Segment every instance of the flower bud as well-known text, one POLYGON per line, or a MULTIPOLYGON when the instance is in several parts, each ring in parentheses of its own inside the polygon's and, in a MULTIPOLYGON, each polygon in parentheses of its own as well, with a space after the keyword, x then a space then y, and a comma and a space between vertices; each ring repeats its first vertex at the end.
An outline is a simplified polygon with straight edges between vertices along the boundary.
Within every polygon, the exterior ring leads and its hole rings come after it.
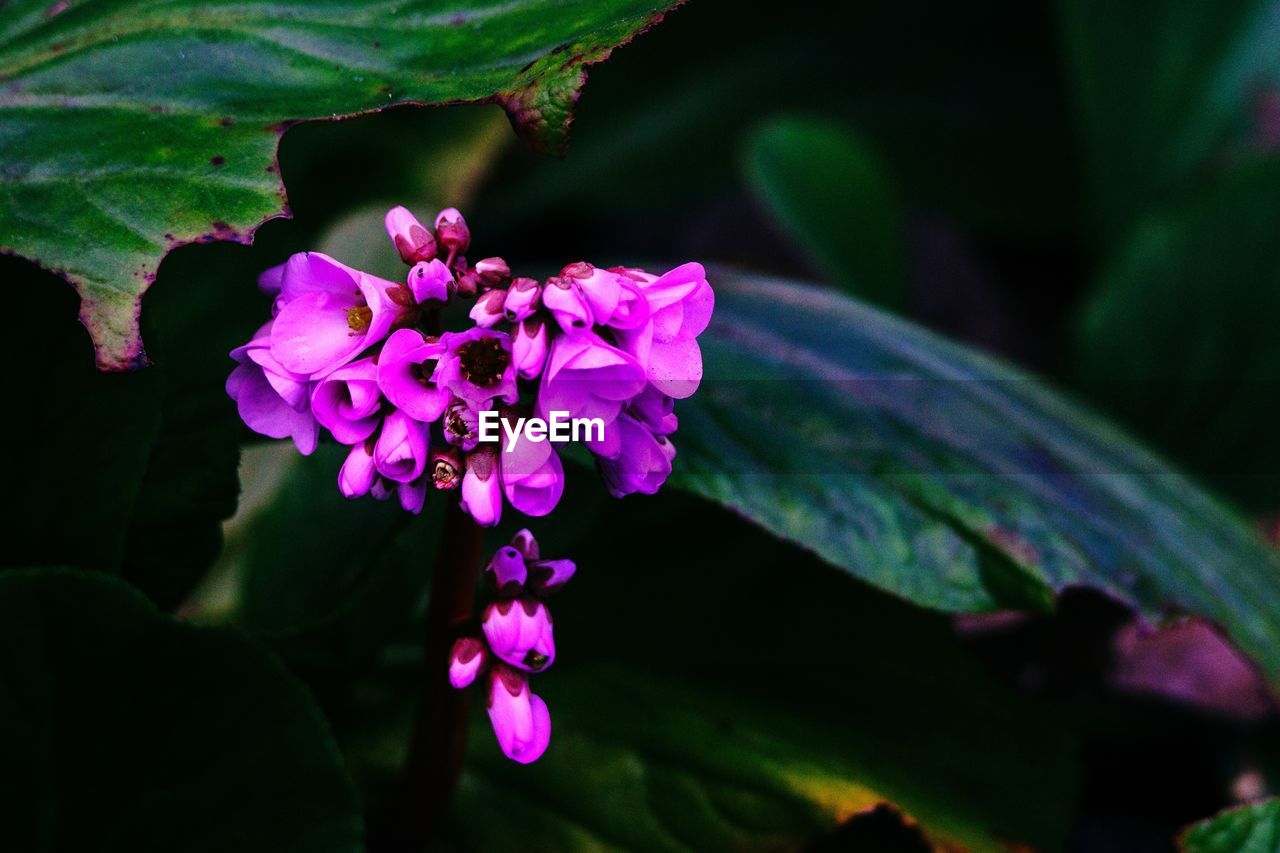
POLYGON ((497 454, 492 447, 479 446, 466 458, 466 471, 462 482, 460 504, 462 509, 471 515, 477 524, 483 527, 489 527, 497 525, 501 517, 503 499, 497 454))
POLYGON ((485 577, 499 593, 510 595, 519 595, 524 585, 528 574, 523 556, 517 548, 509 545, 501 548, 495 553, 485 570, 485 577))
POLYGON ((576 280, 567 276, 557 276, 548 280, 541 294, 542 302, 552 314, 561 328, 567 332, 577 330, 588 329, 593 325, 594 315, 576 280))
POLYGON ((519 531, 514 535, 510 543, 511 547, 515 548, 526 561, 537 560, 539 557, 539 546, 531 531, 526 528, 519 531))
POLYGON ((387 212, 385 219, 385 227, 404 263, 411 265, 433 259, 437 250, 435 237, 405 208, 398 206, 387 212))
POLYGON ((576 571, 576 565, 573 560, 565 559, 534 562, 529 568, 529 575, 528 586, 536 595, 545 596, 554 592, 570 580, 576 571))
POLYGON ((472 270, 468 270, 459 275, 455 284, 455 291, 460 297, 469 298, 476 296, 482 289, 482 283, 479 275, 472 270))
POLYGON ((377 440, 374 450, 375 463, 380 474, 387 479, 400 483, 409 483, 419 478, 425 472, 428 456, 428 426, 409 417, 403 411, 395 410, 384 419, 382 431, 377 440))
POLYGON ((374 462, 371 441, 367 440, 354 444, 339 472, 338 482, 341 493, 347 498, 356 498, 368 494, 378 476, 374 462))
POLYGON ((465 688, 473 682, 485 664, 487 657, 484 645, 477 637, 464 637, 457 640, 451 649, 449 673, 450 682, 456 688, 465 688))
POLYGON ((483 286, 490 288, 500 286, 511 278, 511 272, 508 264, 501 257, 493 257, 480 260, 474 266, 474 271, 483 286))
POLYGON ((503 319, 503 310, 504 302, 507 296, 507 291, 500 289, 492 289, 480 295, 469 313, 470 318, 479 326, 483 328, 491 328, 503 319))
POLYGON ((465 252, 470 243, 470 231, 461 213, 455 208, 447 208, 439 213, 435 221, 436 236, 441 244, 452 253, 458 253, 465 252))
POLYGON ((514 280, 507 292, 507 296, 503 306, 506 319, 513 323, 523 321, 534 313, 540 305, 541 299, 541 285, 534 279, 521 277, 514 280))
POLYGON ((406 279, 416 303, 442 303, 448 301, 450 288, 453 283, 453 275, 441 260, 435 259, 428 262, 420 262, 414 265, 406 279))
POLYGON ((490 674, 488 702, 488 714, 500 748, 507 757, 521 763, 529 763, 540 757, 545 751, 549 743, 551 728, 549 712, 544 701, 530 691, 527 680, 523 673, 509 667, 497 665, 490 674))
POLYGON ((425 506, 427 487, 426 476, 420 476, 412 481, 405 483, 399 483, 397 487, 397 493, 402 509, 415 515, 420 514, 425 506))
POLYGON ((546 324, 541 317, 532 317, 519 324, 515 331, 512 346, 512 360, 519 377, 525 379, 535 379, 541 374, 547 356, 547 331, 546 324))
POLYGON ((434 449, 431 454, 431 460, 430 471, 434 486, 438 490, 450 490, 458 488, 462 480, 464 465, 461 451, 455 447, 450 447, 445 449, 434 449))
POLYGON ((530 595, 519 599, 501 599, 489 604, 483 617, 482 628, 490 649, 496 656, 512 666, 531 672, 543 671, 553 663, 555 655, 552 621, 549 611, 542 602, 530 595))

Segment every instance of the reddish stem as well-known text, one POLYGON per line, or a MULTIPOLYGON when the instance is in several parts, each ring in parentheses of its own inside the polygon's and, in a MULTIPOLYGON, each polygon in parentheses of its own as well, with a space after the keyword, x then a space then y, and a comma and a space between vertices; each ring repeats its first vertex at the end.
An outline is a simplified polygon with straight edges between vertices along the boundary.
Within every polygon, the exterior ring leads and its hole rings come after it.
POLYGON ((450 804, 460 776, 466 742, 470 691, 453 689, 448 677, 450 651, 455 640, 472 618, 483 555, 483 530, 451 500, 446 515, 427 607, 423 640, 423 669, 418 706, 401 775, 386 812, 371 831, 369 850, 397 853, 420 850, 439 827, 450 804))

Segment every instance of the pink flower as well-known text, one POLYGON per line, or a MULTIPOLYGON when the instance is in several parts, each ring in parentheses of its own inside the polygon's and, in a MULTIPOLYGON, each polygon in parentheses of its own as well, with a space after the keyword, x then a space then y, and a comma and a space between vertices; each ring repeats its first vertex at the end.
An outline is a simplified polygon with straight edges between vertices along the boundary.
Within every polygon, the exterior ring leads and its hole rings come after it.
POLYGON ((652 385, 648 385, 639 395, 628 402, 625 411, 656 435, 669 435, 676 431, 679 422, 674 412, 674 399, 664 394, 652 385))
POLYGON ((468 316, 479 326, 483 328, 491 328, 504 318, 504 303, 508 292, 500 289, 494 289, 486 292, 478 297, 468 316))
POLYGON ((361 442, 372 434, 379 424, 381 400, 377 380, 377 369, 371 358, 364 358, 334 370, 318 382, 312 394, 312 409, 317 420, 330 431, 339 442, 346 444, 361 442))
POLYGON ((502 496, 501 479, 498 469, 498 456, 490 446, 479 446, 466 458, 466 471, 463 477, 460 502, 461 508, 469 514, 477 524, 483 527, 495 526, 500 520, 502 509, 502 496))
POLYGON ((496 398, 508 403, 514 403, 518 397, 515 372, 512 362, 509 336, 505 333, 476 327, 461 333, 446 333, 441 339, 445 349, 433 377, 434 381, 477 410, 496 398))
POLYGON ((597 455, 597 464, 610 494, 619 497, 638 492, 646 494, 655 494, 671 473, 671 462, 675 454, 674 446, 664 437, 656 437, 631 416, 624 414, 618 417, 614 425, 617 430, 619 451, 615 459, 597 455))
POLYGON ((552 411, 567 411, 571 417, 600 418, 607 424, 616 418, 624 403, 641 392, 645 386, 644 368, 631 355, 609 344, 591 331, 559 336, 553 344, 544 370, 538 392, 537 411, 540 417, 547 418, 552 411))
POLYGON ((619 331, 619 345, 645 367, 648 379, 659 391, 677 399, 687 398, 696 391, 702 376, 702 360, 696 338, 708 325, 714 306, 714 293, 707 282, 703 267, 696 263, 687 263, 650 282, 646 273, 637 283, 648 304, 651 317, 639 328, 619 331))
POLYGON ((400 329, 393 333, 384 345, 378 357, 377 368, 377 385, 391 403, 416 420, 425 423, 434 422, 442 416, 449 402, 450 393, 431 380, 438 360, 444 352, 444 345, 437 340, 427 339, 416 329, 400 329))
POLYGON ((451 684, 456 688, 464 688, 470 685, 482 669, 487 659, 486 646, 476 637, 463 637, 456 641, 451 651, 449 674, 451 684))
POLYGON ((238 362, 226 382, 226 391, 236 402, 240 417, 249 428, 271 438, 292 438, 300 454, 310 455, 316 448, 320 428, 311 410, 310 399, 311 386, 306 376, 293 373, 278 363, 270 353, 270 331, 273 323, 267 323, 250 343, 232 351, 230 356, 238 362))
POLYGON ((460 212, 455 208, 446 208, 437 215, 435 222, 436 234, 439 242, 448 249, 451 255, 464 253, 470 245, 470 231, 460 212))
POLYGON ((521 763, 529 763, 538 759, 549 745, 551 726, 550 716, 545 702, 531 692, 524 674, 510 667, 498 665, 492 669, 489 677, 488 714, 500 748, 507 757, 521 763))
MULTIPOLYGON (((425 471, 428 458, 428 429, 426 425, 415 420, 403 412, 396 410, 386 417, 374 448, 374 460, 378 471, 383 477, 401 484, 411 483, 421 477, 425 471)), ((402 494, 401 499, 404 504, 406 496, 402 494)), ((422 486, 425 497, 425 482, 422 486)))
POLYGON ((385 217, 385 227, 403 262, 410 265, 431 260, 436 256, 436 239, 404 206, 397 206, 388 211, 385 217))
POLYGON ((464 402, 459 400, 453 400, 449 405, 443 416, 442 429, 446 441, 464 451, 469 451, 475 448, 478 443, 478 414, 464 402))
POLYGON ((564 474, 562 464, 550 441, 535 442, 521 437, 510 450, 504 447, 501 457, 500 469, 503 491, 509 503, 517 510, 529 516, 545 516, 553 510, 562 496, 564 485, 564 474))
POLYGON ((282 275, 279 301, 282 306, 272 326, 271 349, 273 357, 290 372, 312 376, 325 373, 348 362, 366 348, 381 341, 404 309, 387 291, 404 287, 350 268, 321 253, 297 253, 286 262, 282 275))
POLYGON ((486 577, 500 594, 519 594, 527 580, 528 572, 524 557, 518 549, 512 545, 502 547, 496 552, 485 570, 486 577))

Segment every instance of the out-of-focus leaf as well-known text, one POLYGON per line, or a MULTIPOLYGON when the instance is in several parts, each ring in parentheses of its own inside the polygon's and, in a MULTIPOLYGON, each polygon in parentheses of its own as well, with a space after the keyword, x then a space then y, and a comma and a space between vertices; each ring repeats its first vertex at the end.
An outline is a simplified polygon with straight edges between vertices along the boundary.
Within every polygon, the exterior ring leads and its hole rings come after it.
MULTIPOLYGON (((532 766, 515 765, 499 753, 477 693, 468 761, 446 836, 463 848, 490 849, 516 825, 525 849, 741 850, 796 849, 883 803, 909 816, 932 841, 975 850, 1005 849, 1004 840, 1057 848, 1065 834, 1074 785, 1073 741, 1062 721, 998 686, 955 640, 947 619, 877 593, 736 517, 677 492, 619 502, 601 502, 596 484, 574 477, 558 524, 533 527, 547 556, 573 556, 580 571, 549 604, 556 617, 557 663, 530 682, 551 708, 553 733, 549 751, 532 766)), ((400 761, 418 673, 408 670, 355 695, 360 711, 342 715, 363 725, 339 733, 369 801, 374 803, 400 761)))
POLYGON ((1280 7, 1272 0, 1223 0, 1211 3, 1186 3, 1145 0, 1118 5, 1101 0, 1060 0, 1069 68, 1083 125, 1082 139, 1091 168, 1094 200, 1107 239, 1123 239, 1140 214, 1154 203, 1183 191, 1200 173, 1220 165, 1225 155, 1257 141, 1256 98, 1280 84, 1280 7))
POLYGON ((791 239, 814 260, 826 278, 855 295, 893 310, 903 308, 905 281, 904 219, 892 181, 878 155, 866 141, 837 125, 815 120, 782 119, 763 126, 746 141, 745 174, 757 197, 791 239))
MULTIPOLYGON (((599 249, 634 244, 636 253, 656 258, 716 227, 733 229, 733 213, 743 206, 737 167, 743 142, 764 114, 809 113, 844 120, 873 142, 900 183, 904 198, 990 234, 1059 235, 1074 228, 1075 176, 1067 105, 1056 54, 1056 22, 1048 6, 997 0, 965 5, 931 4, 926 15, 917 6, 898 4, 842 4, 837 8, 780 11, 776 14, 745 14, 735 0, 699 0, 673 12, 670 21, 593 71, 592 83, 575 117, 573 154, 564 162, 543 161, 513 150, 491 220, 514 239, 537 227, 539 236, 573 228, 576 252, 599 256, 599 249), (673 219, 695 233, 674 231, 673 219)), ((769 247, 758 247, 761 260, 768 261, 769 247)))
POLYGON ((1275 240, 1280 231, 1280 162, 1253 161, 1237 165, 1225 180, 1192 202, 1146 220, 1114 263, 1105 270, 1074 331, 1078 380, 1089 395, 1175 458, 1242 503, 1261 511, 1280 506, 1280 444, 1275 439, 1275 425, 1280 419, 1280 339, 1273 321, 1280 313, 1280 253, 1275 240))
POLYGON ((1068 586, 1092 586, 1155 617, 1178 611, 1207 616, 1260 664, 1273 683, 1280 682, 1280 572, 1276 556, 1242 520, 1120 431, 1048 390, 1034 378, 834 293, 775 280, 713 270, 717 309, 702 343, 706 377, 697 395, 680 403, 674 483, 735 509, 775 533, 809 548, 855 576, 928 607, 959 611, 1050 606, 1056 593, 1068 586))
POLYGON ((1188 827, 1178 838, 1181 853, 1272 853, 1280 848, 1280 800, 1272 800, 1231 809, 1188 827))
POLYGON ((190 626, 159 615, 144 598, 115 579, 64 570, 37 569, 0 573, 0 674, 6 687, 0 700, 0 773, 6 847, 13 850, 214 853, 225 851, 357 851, 363 848, 359 804, 325 722, 306 690, 260 647, 228 631, 190 626))
POLYGON ((95 341, 100 367, 123 370, 146 362, 138 327, 141 298, 166 252, 192 241, 249 240, 262 221, 288 213, 275 155, 278 138, 292 121, 348 115, 395 105, 486 101, 503 104, 518 132, 535 148, 563 152, 572 107, 590 66, 661 17, 666 5, 637 0, 478 2, 455 6, 262 0, 230 6, 195 2, 151 4, 128 0, 49 4, 46 0, 8 3, 0 30, 0 141, 6 157, 0 176, 0 226, 5 250, 22 254, 68 279, 82 294, 81 316, 95 341))

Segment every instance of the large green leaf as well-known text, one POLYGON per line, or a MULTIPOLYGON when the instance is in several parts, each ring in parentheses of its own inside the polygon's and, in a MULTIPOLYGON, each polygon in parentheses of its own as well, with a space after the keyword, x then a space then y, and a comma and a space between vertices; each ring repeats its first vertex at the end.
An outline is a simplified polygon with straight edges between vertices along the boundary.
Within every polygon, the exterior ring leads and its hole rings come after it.
POLYGON ((1202 171, 1218 166, 1232 150, 1260 141, 1254 112, 1258 95, 1280 82, 1280 41, 1275 36, 1280 7, 1274 0, 1222 0, 1210 3, 1186 3, 1149 0, 1119 4, 1098 0, 1061 0, 1067 54, 1081 119, 1083 141, 1090 164, 1094 200, 1108 239, 1123 238, 1140 213, 1154 202, 1177 194, 1202 171))
POLYGON ((1188 827, 1179 837, 1179 849, 1184 853, 1272 853, 1280 848, 1280 800, 1271 800, 1231 809, 1188 827))
POLYGON ((264 650, 228 631, 186 625, 158 614, 146 600, 116 580, 69 570, 41 569, 0 573, 0 678, 6 686, 0 699, 0 803, 7 849, 30 851, 136 851, 222 853, 226 851, 357 851, 363 848, 359 805, 324 720, 306 690, 264 650))
POLYGON ((563 151, 572 106, 590 65, 661 17, 665 4, 636 0, 540 0, 415 3, 290 0, 255 0, 230 6, 192 1, 157 5, 134 0, 93 0, 76 3, 24 0, 6 5, 0 28, 0 229, 2 249, 24 255, 70 280, 82 294, 81 316, 94 338, 101 367, 119 369, 145 363, 138 326, 141 296, 168 250, 191 241, 249 240, 260 222, 288 212, 274 154, 281 133, 291 122, 311 118, 332 118, 396 105, 487 101, 501 103, 524 138, 540 150, 563 151))
POLYGON ((818 120, 780 119, 761 127, 748 140, 745 157, 745 173, 758 198, 792 240, 815 262, 827 280, 840 285, 856 296, 899 311, 905 300, 905 221, 895 187, 878 155, 868 143, 845 128, 818 120))
POLYGON ((1234 498, 1259 511, 1273 511, 1280 502, 1280 443, 1275 441, 1275 425, 1280 416, 1280 341, 1273 319, 1280 315, 1280 253, 1275 242, 1280 230, 1280 161, 1247 161, 1236 165, 1224 180, 1189 203, 1145 220, 1120 256, 1104 272, 1098 288, 1085 307, 1076 330, 1076 360, 1080 383, 1094 397, 1157 445, 1234 498))
POLYGON ((711 275, 718 296, 715 317, 702 343, 707 377, 697 395, 681 403, 674 482, 735 509, 774 532, 801 544, 854 575, 928 607, 960 611, 1049 606, 1056 592, 1075 584, 1097 588, 1154 616, 1189 611, 1216 621, 1276 682, 1280 680, 1280 565, 1271 550, 1236 516, 1127 436, 1018 371, 829 291, 725 272, 711 275))
MULTIPOLYGON (((477 694, 468 762, 446 834, 462 849, 501 849, 518 837, 522 849, 736 850, 795 849, 882 803, 906 815, 932 840, 976 850, 1005 849, 1002 839, 1057 849, 1065 836, 1074 786, 1074 740, 1062 720, 1000 686, 957 642, 947 617, 891 599, 732 515, 678 491, 618 502, 600 500, 598 484, 573 478, 556 522, 533 525, 545 555, 574 557, 580 569, 571 583, 549 603, 556 619, 557 663, 531 683, 551 709, 553 732, 550 750, 532 766, 515 765, 499 753, 477 694)), ((402 758, 418 671, 406 666, 351 694, 353 707, 338 715, 340 737, 371 803, 376 803, 402 758)))

